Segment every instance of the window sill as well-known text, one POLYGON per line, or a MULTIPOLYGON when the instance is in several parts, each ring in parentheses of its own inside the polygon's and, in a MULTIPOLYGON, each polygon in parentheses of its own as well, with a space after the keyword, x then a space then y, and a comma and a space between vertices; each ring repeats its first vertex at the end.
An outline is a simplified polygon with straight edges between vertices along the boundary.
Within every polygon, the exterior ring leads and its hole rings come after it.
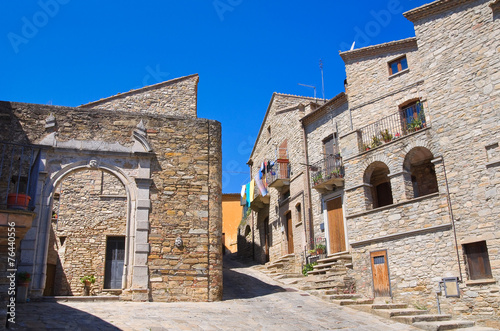
POLYGON ((409 72, 410 71, 408 67, 407 69, 402 70, 396 73, 389 76, 388 78, 389 80, 393 78, 409 72))
POLYGON ((497 282, 496 279, 490 278, 492 279, 485 279, 473 280, 469 280, 465 281, 465 285, 468 286, 480 285, 489 284, 494 284, 497 282))

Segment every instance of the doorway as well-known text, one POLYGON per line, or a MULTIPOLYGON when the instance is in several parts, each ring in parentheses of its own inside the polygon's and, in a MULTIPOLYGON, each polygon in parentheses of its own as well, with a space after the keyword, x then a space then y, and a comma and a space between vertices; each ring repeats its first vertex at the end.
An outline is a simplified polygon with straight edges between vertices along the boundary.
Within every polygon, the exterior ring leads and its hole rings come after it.
POLYGON ((391 295, 390 281, 388 264, 387 255, 387 250, 371 252, 370 255, 372 271, 374 293, 375 297, 390 297, 391 295))
POLYGON ((292 214, 289 210, 285 215, 287 228, 287 236, 288 250, 288 254, 290 254, 294 253, 293 231, 292 222, 292 214))
POLYGON ((124 263, 125 251, 125 237, 107 237, 106 254, 106 261, 105 270, 104 289, 122 289, 122 280, 124 263))
POLYGON ((342 197, 337 197, 326 202, 327 215, 328 219, 329 250, 329 254, 332 254, 346 251, 345 235, 344 228, 344 224, 342 206, 342 197))
POLYGON ((270 261, 269 256, 269 217, 266 217, 264 220, 264 245, 265 261, 266 263, 270 261))

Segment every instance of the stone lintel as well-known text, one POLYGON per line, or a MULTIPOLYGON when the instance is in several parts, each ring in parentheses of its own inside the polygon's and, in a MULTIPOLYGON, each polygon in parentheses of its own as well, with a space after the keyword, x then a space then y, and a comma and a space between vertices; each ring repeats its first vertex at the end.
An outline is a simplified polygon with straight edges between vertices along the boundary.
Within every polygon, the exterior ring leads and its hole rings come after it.
POLYGON ((367 183, 363 183, 361 184, 349 187, 344 189, 344 191, 350 191, 355 190, 362 187, 373 187, 373 185, 367 183))

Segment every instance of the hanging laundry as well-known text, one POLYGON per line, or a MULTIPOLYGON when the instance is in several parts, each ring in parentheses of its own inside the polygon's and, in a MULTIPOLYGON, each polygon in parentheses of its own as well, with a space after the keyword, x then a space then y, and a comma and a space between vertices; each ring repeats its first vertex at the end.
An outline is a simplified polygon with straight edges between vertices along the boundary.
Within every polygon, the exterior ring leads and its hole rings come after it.
POLYGON ((261 179, 258 178, 258 175, 256 175, 255 178, 255 182, 262 196, 266 196, 268 192, 267 191, 261 179))
POLYGON ((247 202, 246 201, 246 185, 242 185, 241 192, 240 205, 242 206, 246 206, 247 202))
POLYGON ((253 178, 250 183, 250 193, 249 191, 250 197, 250 202, 252 202, 254 197, 255 184, 255 180, 253 178))
POLYGON ((249 206, 251 201, 250 198, 250 183, 247 183, 246 186, 246 205, 249 206))

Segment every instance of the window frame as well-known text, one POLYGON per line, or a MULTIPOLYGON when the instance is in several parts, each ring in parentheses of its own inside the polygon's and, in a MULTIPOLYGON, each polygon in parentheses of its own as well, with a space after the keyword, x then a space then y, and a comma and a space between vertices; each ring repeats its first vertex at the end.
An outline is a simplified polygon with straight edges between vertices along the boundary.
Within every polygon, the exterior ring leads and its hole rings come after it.
POLYGON ((405 55, 399 57, 392 60, 387 63, 388 65, 389 76, 394 76, 392 75, 398 74, 405 71, 409 69, 408 60, 405 53, 405 55), (393 72, 392 64, 397 64, 397 66, 398 70, 395 72, 393 72), (405 60, 406 64, 406 67, 404 68, 403 69, 402 60, 405 60))
POLYGON ((462 244, 462 250, 463 250, 465 265, 466 263, 467 276, 469 280, 480 280, 491 279, 493 278, 486 240, 481 241, 466 243, 462 244), (484 274, 480 274, 475 268, 480 264, 484 271, 484 274), (478 252, 478 248, 479 250, 483 249, 483 251, 478 252))

